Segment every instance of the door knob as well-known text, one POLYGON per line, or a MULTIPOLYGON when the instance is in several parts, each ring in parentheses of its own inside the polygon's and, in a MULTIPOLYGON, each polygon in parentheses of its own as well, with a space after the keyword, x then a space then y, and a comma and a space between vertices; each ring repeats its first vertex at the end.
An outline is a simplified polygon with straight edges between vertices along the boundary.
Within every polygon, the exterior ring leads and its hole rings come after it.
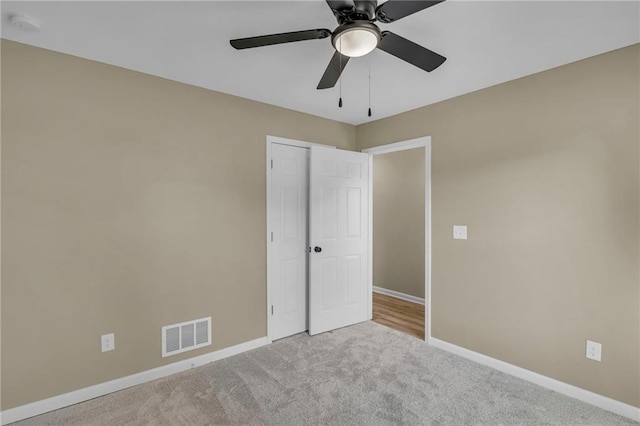
POLYGON ((322 250, 322 248, 318 246, 317 245, 314 249, 314 250, 316 253, 320 253, 322 250))

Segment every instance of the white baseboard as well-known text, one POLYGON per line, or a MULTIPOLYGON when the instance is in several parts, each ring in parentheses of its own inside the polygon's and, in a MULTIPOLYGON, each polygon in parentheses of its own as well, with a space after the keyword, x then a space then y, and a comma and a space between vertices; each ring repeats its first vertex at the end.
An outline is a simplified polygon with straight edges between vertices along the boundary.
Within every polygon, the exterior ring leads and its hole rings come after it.
POLYGON ((640 408, 629 405, 624 403, 604 396, 557 380, 511 364, 496 359, 447 342, 434 338, 429 338, 428 343, 433 346, 495 369, 573 398, 636 421, 640 422, 640 408))
POLYGON ((392 290, 386 289, 381 287, 373 286, 373 292, 393 297, 411 302, 420 304, 425 306, 425 299, 392 290))
POLYGON ((266 336, 206 354, 159 367, 85 388, 13 408, 0 412, 0 424, 4 425, 65 407, 144 383, 161 378, 222 359, 266 345, 268 342, 266 336))

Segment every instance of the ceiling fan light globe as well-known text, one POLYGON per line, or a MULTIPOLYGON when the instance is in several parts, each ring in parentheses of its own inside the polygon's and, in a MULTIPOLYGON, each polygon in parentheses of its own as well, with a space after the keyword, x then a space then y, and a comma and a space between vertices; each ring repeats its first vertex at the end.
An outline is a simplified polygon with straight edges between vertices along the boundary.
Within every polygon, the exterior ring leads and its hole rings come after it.
POLYGON ((343 55, 351 57, 358 57, 363 56, 371 52, 377 47, 380 37, 378 32, 371 28, 363 26, 353 26, 355 27, 345 29, 336 34, 332 41, 335 49, 343 55))

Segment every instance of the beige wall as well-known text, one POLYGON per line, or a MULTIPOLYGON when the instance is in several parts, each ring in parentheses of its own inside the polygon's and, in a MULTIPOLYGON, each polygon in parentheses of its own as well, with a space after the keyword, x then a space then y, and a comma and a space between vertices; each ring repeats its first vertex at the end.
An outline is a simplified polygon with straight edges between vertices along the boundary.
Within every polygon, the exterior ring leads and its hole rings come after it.
POLYGON ((357 136, 358 149, 428 135, 433 137, 433 336, 640 407, 640 253, 639 46, 631 47, 369 124, 358 128, 73 57, 2 40, 2 410, 264 336, 265 332, 265 135, 270 134, 354 149, 357 136), (164 359, 160 355, 160 326, 209 315, 213 316, 214 346, 164 359), (603 363, 584 360, 586 338, 603 342, 603 363), (115 331, 117 350, 102 354, 99 350, 99 335, 115 331), (452 224, 469 225, 469 241, 451 240, 452 224))
POLYGON ((375 155, 373 159, 373 285, 418 297, 424 298, 425 290, 425 247, 424 243, 425 229, 424 201, 425 189, 425 148, 416 148, 408 150, 375 155))
POLYGON ((265 138, 268 134, 333 145, 349 150, 355 147, 355 127, 94 62, 2 40, 2 410, 261 337, 266 336, 265 167, 265 138), (161 326, 212 315, 214 344, 210 347, 161 359, 161 326), (116 351, 100 353, 100 334, 116 332, 116 351))
POLYGON ((358 149, 428 135, 432 135, 433 335, 438 338, 639 407, 640 378, 639 175, 639 124, 640 44, 616 51, 358 127, 357 134, 358 149), (585 339, 603 343, 602 363, 585 359, 585 339), (452 225, 468 225, 468 241, 452 240, 452 225))

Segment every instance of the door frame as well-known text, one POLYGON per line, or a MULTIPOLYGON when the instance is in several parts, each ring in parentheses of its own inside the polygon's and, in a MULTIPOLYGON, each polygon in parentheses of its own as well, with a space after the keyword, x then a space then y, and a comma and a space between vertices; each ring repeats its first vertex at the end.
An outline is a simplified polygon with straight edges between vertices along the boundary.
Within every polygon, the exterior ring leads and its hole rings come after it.
MULTIPOLYGON (((271 172, 272 148, 273 144, 287 145, 296 147, 309 148, 312 146, 318 146, 328 148, 337 148, 333 146, 302 141, 275 136, 267 135, 266 138, 266 203, 266 233, 265 237, 266 251, 266 274, 267 293, 266 297, 267 335, 267 344, 272 343, 273 339, 271 315, 271 292, 272 288, 271 277, 271 232, 270 223, 272 206, 271 205, 271 172)), ((308 270, 307 272, 307 281, 308 279, 308 270)))
MULTIPOLYGON (((431 323, 432 310, 431 281, 431 136, 425 136, 417 138, 365 149, 361 152, 370 154, 369 195, 369 257, 370 261, 369 268, 369 286, 373 292, 373 172, 373 156, 388 153, 423 147, 425 148, 425 287, 426 309, 427 313, 425 316, 425 342, 430 345, 431 337, 431 323)), ((372 319, 372 296, 370 299, 369 318, 372 319)))

